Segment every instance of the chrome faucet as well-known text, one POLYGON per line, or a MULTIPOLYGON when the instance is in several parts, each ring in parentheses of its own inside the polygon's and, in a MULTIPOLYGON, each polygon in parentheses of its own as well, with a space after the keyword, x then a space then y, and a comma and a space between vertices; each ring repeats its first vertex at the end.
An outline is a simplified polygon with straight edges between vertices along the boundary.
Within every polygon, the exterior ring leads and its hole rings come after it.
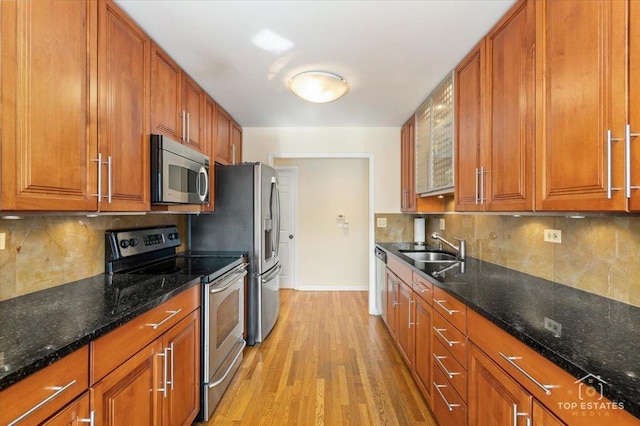
POLYGON ((459 246, 457 246, 443 238, 439 233, 434 232, 430 235, 433 240, 437 240, 445 243, 455 250, 457 251, 457 256, 459 260, 465 260, 466 254, 466 241, 461 239, 453 238, 459 242, 459 246))

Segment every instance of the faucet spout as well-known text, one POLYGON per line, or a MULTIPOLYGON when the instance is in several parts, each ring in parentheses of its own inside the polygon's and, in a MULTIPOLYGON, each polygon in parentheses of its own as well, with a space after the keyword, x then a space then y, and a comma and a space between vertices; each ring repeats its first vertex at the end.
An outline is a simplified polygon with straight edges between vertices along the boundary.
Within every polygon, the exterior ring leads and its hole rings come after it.
POLYGON ((466 241, 461 239, 453 238, 459 242, 459 246, 456 245, 448 241, 444 238, 437 232, 432 232, 431 237, 433 240, 437 240, 443 242, 448 245, 456 251, 459 259, 464 260, 466 256, 466 241))

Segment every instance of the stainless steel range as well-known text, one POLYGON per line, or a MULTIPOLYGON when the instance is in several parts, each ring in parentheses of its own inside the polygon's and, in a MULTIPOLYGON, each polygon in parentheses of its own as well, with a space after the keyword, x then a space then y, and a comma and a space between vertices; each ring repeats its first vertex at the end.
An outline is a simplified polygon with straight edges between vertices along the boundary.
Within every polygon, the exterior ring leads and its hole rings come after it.
POLYGON ((244 328, 244 294, 246 270, 247 265, 241 253, 215 252, 195 252, 177 253, 175 248, 181 246, 181 238, 176 226, 106 231, 105 238, 105 271, 111 278, 125 273, 138 275, 139 279, 126 280, 112 279, 113 285, 111 289, 113 303, 105 308, 115 313, 128 303, 135 303, 135 293, 150 291, 155 286, 161 286, 168 282, 198 280, 202 283, 201 321, 201 371, 200 412, 196 420, 207 421, 241 363, 246 342, 243 338, 244 328))

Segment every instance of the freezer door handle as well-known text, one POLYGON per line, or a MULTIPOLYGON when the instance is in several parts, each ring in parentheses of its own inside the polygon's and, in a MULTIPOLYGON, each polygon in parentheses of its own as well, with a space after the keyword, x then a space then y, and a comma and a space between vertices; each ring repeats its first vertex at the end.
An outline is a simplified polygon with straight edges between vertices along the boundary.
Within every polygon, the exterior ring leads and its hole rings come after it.
POLYGON ((261 283, 266 283, 274 279, 280 272, 282 268, 279 264, 277 266, 272 269, 270 273, 261 278, 261 283))

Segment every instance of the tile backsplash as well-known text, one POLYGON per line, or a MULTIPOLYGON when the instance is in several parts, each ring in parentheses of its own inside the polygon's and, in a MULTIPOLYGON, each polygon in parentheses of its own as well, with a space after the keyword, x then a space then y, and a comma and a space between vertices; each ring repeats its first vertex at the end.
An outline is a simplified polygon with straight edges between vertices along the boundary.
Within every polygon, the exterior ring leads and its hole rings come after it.
MULTIPOLYGON (((427 235, 436 230, 449 240, 454 237, 466 239, 468 255, 493 263, 636 306, 640 306, 640 218, 628 216, 589 217, 578 219, 556 216, 532 216, 452 214, 448 215, 425 215, 427 222, 427 235), (562 243, 558 244, 543 241, 543 233, 545 229, 561 230, 562 243), (438 231, 440 218, 445 218, 445 230, 438 231)), ((387 218, 387 228, 376 228, 375 233, 376 242, 409 241, 413 238, 413 215, 376 213, 376 218, 387 218)))
POLYGON ((187 215, 160 214, 158 215, 124 216, 103 216, 92 218, 81 216, 34 216, 16 220, 0 219, 0 233, 6 233, 6 250, 0 250, 0 301, 9 299, 54 286, 104 273, 104 231, 108 229, 116 229, 175 224, 179 227, 183 240, 183 246, 179 250, 185 249, 187 232, 187 215))

